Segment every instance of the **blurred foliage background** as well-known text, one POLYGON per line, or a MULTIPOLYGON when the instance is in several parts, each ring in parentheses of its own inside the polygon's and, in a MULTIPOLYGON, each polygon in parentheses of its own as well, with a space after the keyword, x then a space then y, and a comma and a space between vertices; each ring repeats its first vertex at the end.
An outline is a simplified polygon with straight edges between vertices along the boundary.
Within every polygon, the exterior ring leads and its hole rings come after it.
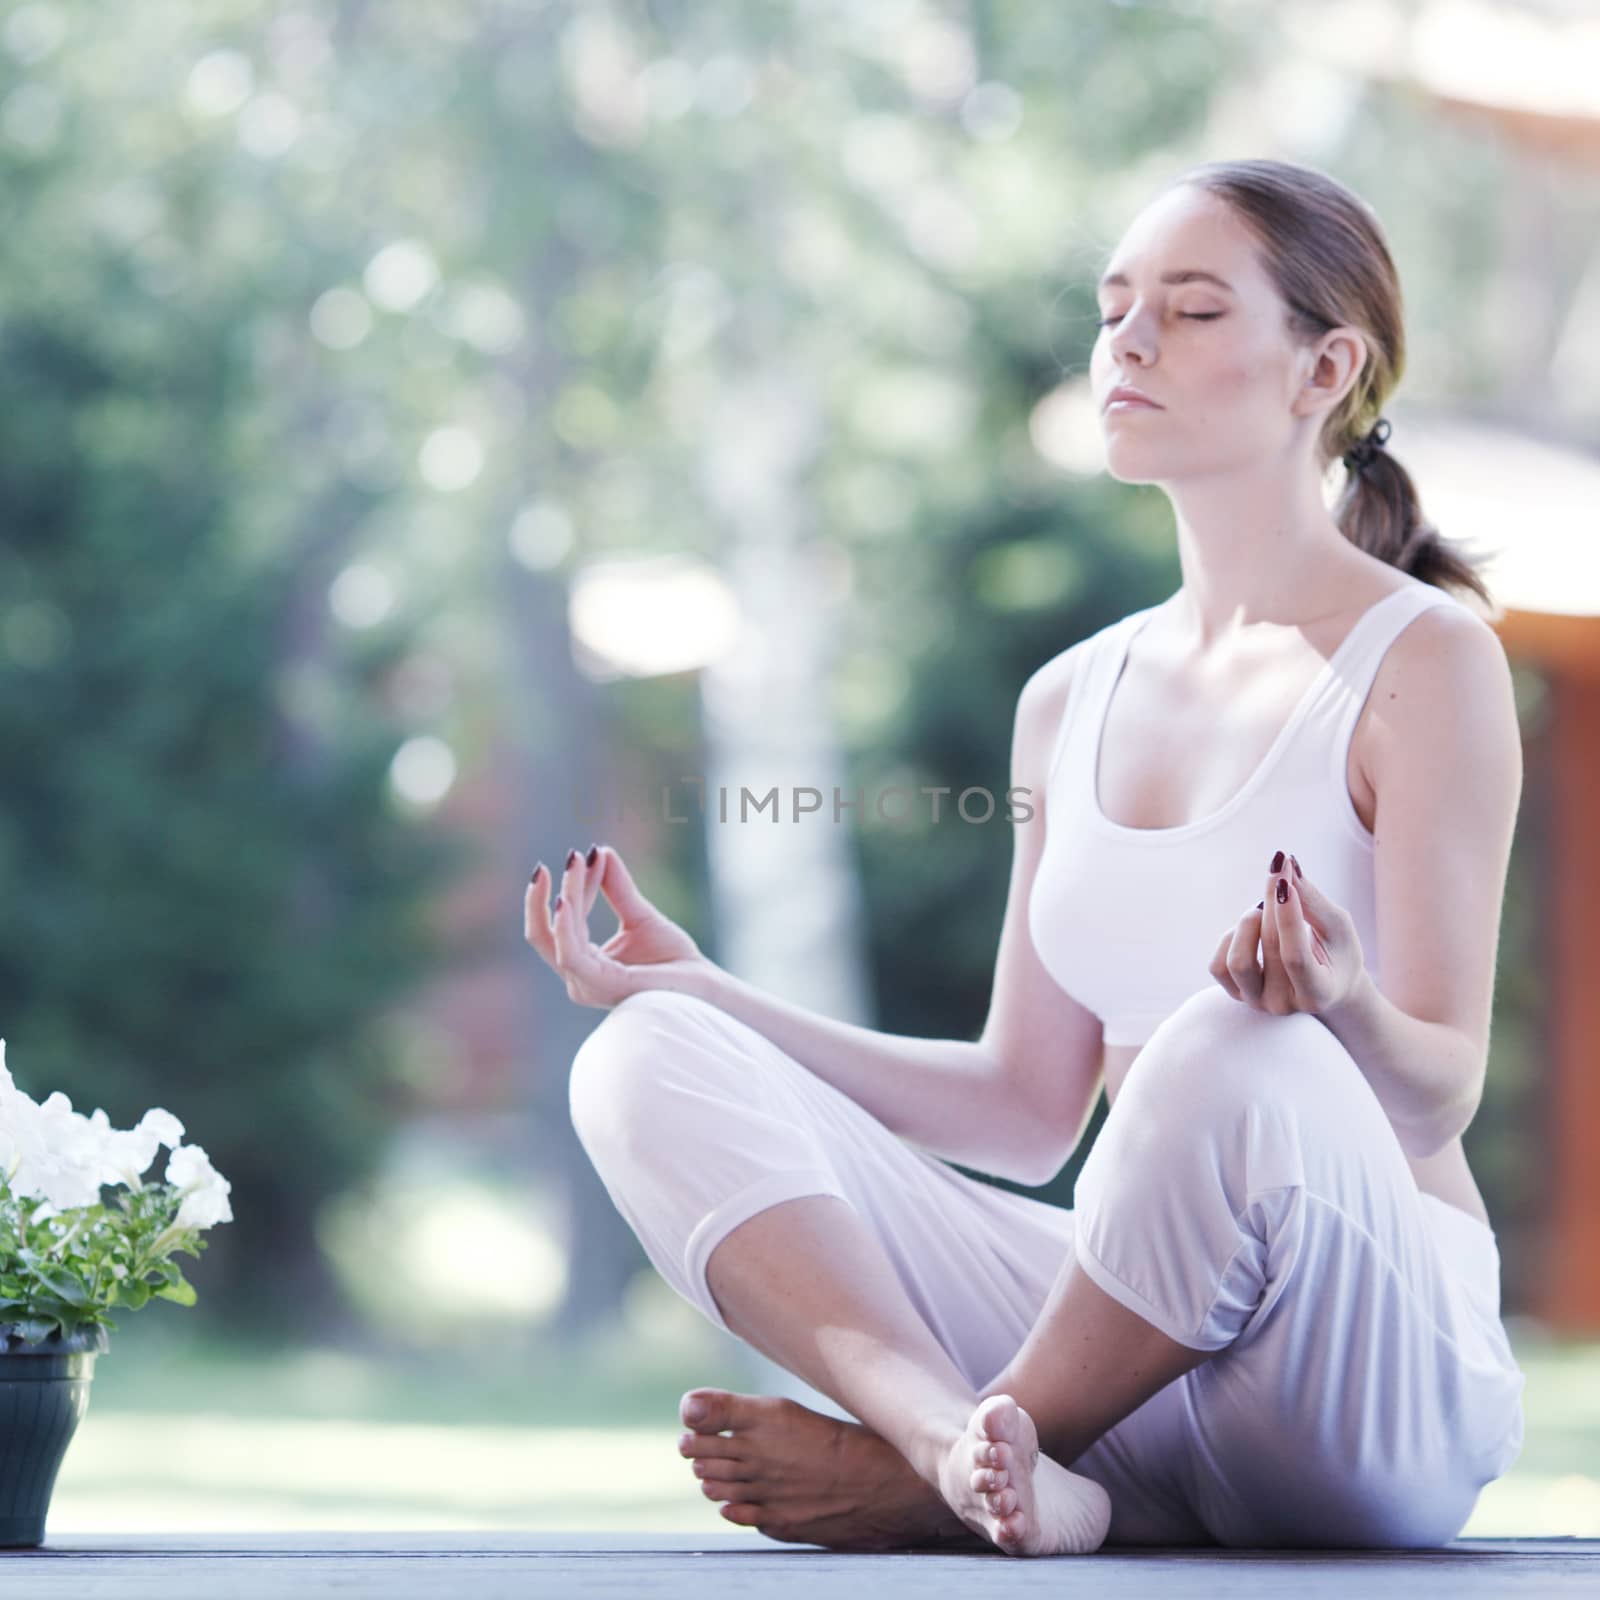
MULTIPOLYGON (((1508 327, 1509 283, 1570 284, 1596 236, 1595 174, 1527 154, 1491 122, 1451 115, 1414 79, 1330 54, 1327 5, 957 1, 144 0, 136 7, 38 0, 0 7, 0 204, 0 1034, 21 1087, 104 1107, 118 1126, 164 1104, 234 1183, 235 1222, 211 1234, 195 1310, 131 1318, 98 1372, 95 1410, 148 1420, 185 1411, 397 1417, 465 1350, 499 1349, 540 1380, 492 1385, 496 1421, 547 1422, 583 1356, 640 1364, 660 1451, 671 1451, 673 1385, 751 1379, 741 1355, 662 1289, 575 1146, 564 1109, 570 1055, 592 1024, 521 941, 521 894, 532 864, 608 837, 650 895, 720 959, 726 952, 706 829, 573 814, 573 788, 694 770, 707 738, 698 662, 621 667, 655 624, 617 610, 587 633, 572 607, 586 572, 663 556, 731 572, 765 536, 758 501, 729 490, 775 388, 797 439, 785 492, 791 542, 818 576, 819 695, 849 784, 1005 785, 1015 695, 1043 660, 1179 582, 1165 497, 1105 477, 1082 398, 1099 264, 1139 204, 1176 167, 1211 154, 1271 153, 1325 167, 1375 205, 1400 263, 1409 305, 1407 403, 1577 439, 1594 421, 1592 390, 1544 386, 1530 418, 1530 329, 1508 327)), ((1002 814, 984 826, 846 827, 829 847, 858 891, 864 1018, 896 1033, 973 1038, 986 1011, 1012 843, 1002 814)), ((1502 943, 1490 1091, 1466 1144, 1501 1235, 1512 1309, 1529 1290, 1513 1247, 1539 1218, 1539 782, 1532 758, 1502 943)), ((57 1523, 204 1526, 199 1477, 142 1499, 90 1445, 92 1415, 64 1470, 57 1523)), ((1593 1452, 1559 1470, 1565 1526, 1596 1511, 1593 1452)), ((231 1522, 311 1511, 261 1494, 218 1503, 231 1522)), ((1517 668, 1528 739, 1540 738, 1543 683, 1517 668)), ((720 1525, 675 1456, 688 1525, 720 1525)), ((1065 1205, 1104 1102, 1074 1159, 1040 1194, 1065 1205)))

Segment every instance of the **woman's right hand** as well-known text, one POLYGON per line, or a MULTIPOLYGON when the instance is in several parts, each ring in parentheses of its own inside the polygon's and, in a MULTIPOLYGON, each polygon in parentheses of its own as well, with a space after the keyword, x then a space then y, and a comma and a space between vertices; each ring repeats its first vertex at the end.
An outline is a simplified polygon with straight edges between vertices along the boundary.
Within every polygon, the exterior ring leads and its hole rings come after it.
POLYGON ((715 966, 700 951, 689 934, 655 908, 638 890, 620 856, 610 846, 594 846, 591 860, 574 850, 569 853, 554 908, 547 906, 549 873, 542 863, 536 868, 525 893, 525 938, 565 982, 568 996, 578 1004, 611 1008, 629 995, 650 988, 687 989, 689 980, 702 975, 715 966), (598 893, 603 892, 619 919, 620 928, 600 947, 589 939, 587 917, 598 893))

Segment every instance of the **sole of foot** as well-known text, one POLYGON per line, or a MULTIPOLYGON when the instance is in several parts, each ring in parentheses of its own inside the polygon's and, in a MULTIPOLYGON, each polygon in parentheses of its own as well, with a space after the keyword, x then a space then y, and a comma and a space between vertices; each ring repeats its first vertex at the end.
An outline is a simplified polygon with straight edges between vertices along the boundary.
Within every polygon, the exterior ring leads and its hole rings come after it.
POLYGON ((1071 1472, 1040 1451, 1034 1420, 1010 1395, 995 1394, 980 1401, 941 1469, 940 1489, 951 1508, 966 1526, 990 1539, 995 1547, 1014 1555, 1087 1554, 1102 1545, 1110 1525, 1111 1505, 1105 1489, 1092 1480, 1071 1472))
POLYGON ((990 1540, 966 1526, 888 1442, 860 1423, 823 1415, 790 1399, 709 1388, 689 1391, 679 1404, 684 1430, 677 1447, 690 1461, 707 1499, 728 1502, 719 1508, 724 1519, 777 1540, 859 1552, 922 1549, 969 1550, 993 1549, 990 1540), (697 1400, 705 1404, 704 1416, 691 1417, 688 1407, 697 1400))

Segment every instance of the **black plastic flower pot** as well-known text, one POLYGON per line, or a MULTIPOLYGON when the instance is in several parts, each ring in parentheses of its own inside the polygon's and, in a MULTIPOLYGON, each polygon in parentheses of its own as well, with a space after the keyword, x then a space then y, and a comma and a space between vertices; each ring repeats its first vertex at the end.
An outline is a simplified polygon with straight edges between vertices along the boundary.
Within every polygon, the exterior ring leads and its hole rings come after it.
POLYGON ((50 1499, 66 1450, 86 1410, 96 1355, 106 1351, 109 1342, 105 1328, 90 1326, 63 1340, 58 1334, 36 1344, 25 1342, 13 1326, 0 1324, 0 1548, 36 1547, 43 1542, 50 1499))

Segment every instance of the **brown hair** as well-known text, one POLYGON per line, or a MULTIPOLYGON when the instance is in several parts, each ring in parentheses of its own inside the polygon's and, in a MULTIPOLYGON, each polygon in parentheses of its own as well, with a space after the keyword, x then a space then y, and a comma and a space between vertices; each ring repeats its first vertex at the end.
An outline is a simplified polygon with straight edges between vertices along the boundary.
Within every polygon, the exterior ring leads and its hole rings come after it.
POLYGON ((1406 353, 1402 297, 1398 274, 1378 218, 1370 206, 1332 178, 1315 169, 1269 158, 1206 162, 1181 172, 1171 186, 1192 185, 1228 201, 1255 234, 1268 272, 1287 307, 1290 333, 1309 342, 1336 326, 1353 326, 1367 337, 1367 359, 1351 389, 1327 417, 1319 443, 1319 463, 1325 470, 1334 458, 1371 451, 1363 471, 1350 467, 1333 512, 1340 530, 1358 547, 1424 582, 1473 591, 1493 613, 1498 607, 1478 571, 1486 557, 1462 551, 1459 541, 1444 542, 1437 528, 1425 519, 1414 482, 1394 455, 1368 436, 1403 374, 1406 353))

